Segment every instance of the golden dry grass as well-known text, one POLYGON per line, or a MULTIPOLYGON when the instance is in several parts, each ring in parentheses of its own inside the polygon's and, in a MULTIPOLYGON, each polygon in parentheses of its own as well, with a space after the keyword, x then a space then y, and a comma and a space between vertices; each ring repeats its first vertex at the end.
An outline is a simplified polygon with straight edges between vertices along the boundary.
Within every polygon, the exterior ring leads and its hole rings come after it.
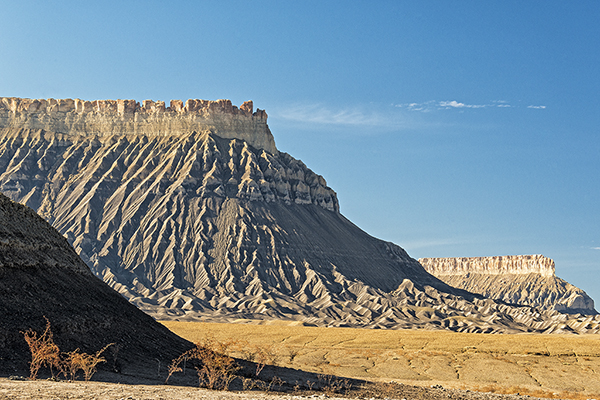
POLYGON ((163 321, 162 323, 175 333, 193 342, 208 338, 236 344, 229 347, 229 355, 249 359, 260 356, 278 365, 312 372, 378 381, 395 381, 412 384, 428 385, 439 384, 448 387, 505 393, 519 393, 543 397, 578 398, 600 397, 600 335, 541 335, 537 334, 499 335, 459 333, 445 331, 356 329, 350 328, 323 328, 277 324, 270 325, 201 323, 195 322, 163 321))

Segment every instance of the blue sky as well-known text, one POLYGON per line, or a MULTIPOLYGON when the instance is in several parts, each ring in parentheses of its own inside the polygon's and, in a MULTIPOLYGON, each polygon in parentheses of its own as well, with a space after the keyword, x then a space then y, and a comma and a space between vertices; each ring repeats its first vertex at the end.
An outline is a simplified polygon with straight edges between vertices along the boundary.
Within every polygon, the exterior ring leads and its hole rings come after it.
POLYGON ((248 99, 269 114, 269 123, 279 149, 303 160, 314 171, 323 175, 339 196, 342 213, 372 235, 402 245, 413 257, 480 256, 542 253, 556 261, 557 275, 584 289, 600 303, 600 109, 600 4, 596 1, 383 1, 275 2, 208 1, 3 2, 0 14, 0 97, 163 100, 196 98, 209 99, 229 98, 237 105, 248 99))

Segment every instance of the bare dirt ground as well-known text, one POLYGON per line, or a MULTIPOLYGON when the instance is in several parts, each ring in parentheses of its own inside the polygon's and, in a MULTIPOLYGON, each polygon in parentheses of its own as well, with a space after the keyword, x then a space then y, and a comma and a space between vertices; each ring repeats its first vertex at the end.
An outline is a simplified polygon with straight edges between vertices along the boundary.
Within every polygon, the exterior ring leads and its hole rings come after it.
POLYGON ((600 362, 600 338, 595 335, 495 335, 469 334, 440 331, 399 331, 341 328, 318 328, 298 326, 167 322, 166 326, 191 341, 207 343, 237 358, 239 368, 227 392, 200 388, 197 374, 191 364, 169 378, 169 384, 164 384, 168 373, 166 364, 158 359, 143 368, 130 367, 120 372, 111 371, 106 365, 94 375, 93 382, 47 380, 48 370, 36 382, 18 376, 0 378, 0 399, 79 399, 124 400, 195 399, 223 400, 227 399, 316 399, 320 398, 434 400, 507 400, 549 398, 585 400, 598 397, 600 362))
MULTIPOLYGON (((44 399, 53 400, 79 399, 94 400, 168 400, 177 399, 238 400, 262 399, 266 400, 277 399, 319 399, 323 398, 336 399, 346 399, 349 397, 338 397, 316 392, 308 393, 269 393, 253 391, 241 392, 217 391, 190 387, 138 384, 125 384, 98 382, 59 382, 44 380, 31 381, 27 380, 23 381, 0 378, 0 400, 44 399)), ((505 395, 439 388, 423 388, 404 385, 396 385, 398 390, 393 393, 378 393, 371 392, 355 393, 361 399, 382 398, 432 400, 452 399, 459 400, 518 400, 522 399, 535 400, 533 397, 517 395, 505 395)))
POLYGON ((393 381, 425 387, 440 385, 446 388, 463 389, 500 393, 518 393, 549 398, 600 398, 600 335, 535 335, 531 334, 501 335, 458 333, 445 331, 407 330, 384 330, 341 328, 321 328, 300 326, 200 323, 165 321, 165 325, 175 333, 193 342, 197 342, 207 337, 229 344, 229 353, 238 358, 266 357, 270 364, 309 372, 383 383, 393 381))

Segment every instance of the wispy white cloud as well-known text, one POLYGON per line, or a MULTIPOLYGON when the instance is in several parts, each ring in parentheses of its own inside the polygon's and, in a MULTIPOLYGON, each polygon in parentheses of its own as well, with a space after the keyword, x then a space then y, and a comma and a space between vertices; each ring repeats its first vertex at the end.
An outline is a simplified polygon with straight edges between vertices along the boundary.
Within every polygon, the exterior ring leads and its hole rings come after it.
POLYGON ((360 125, 377 126, 387 124, 389 121, 383 116, 374 112, 367 112, 357 108, 341 109, 334 110, 319 104, 312 104, 310 105, 296 105, 282 109, 277 112, 277 116, 284 119, 303 122, 332 125, 360 125))
POLYGON ((454 100, 452 101, 441 101, 439 104, 440 107, 445 108, 483 108, 488 106, 489 105, 470 104, 466 104, 458 102, 454 100))
POLYGON ((600 250, 600 247, 591 247, 591 249, 596 250, 600 250))
MULTIPOLYGON (((357 106, 338 107, 320 103, 282 105, 275 109, 270 107, 270 116, 272 120, 277 119, 286 123, 299 123, 305 126, 311 124, 315 129, 325 128, 329 129, 337 127, 347 129, 364 129, 370 132, 394 130, 429 128, 446 124, 431 116, 427 117, 420 117, 414 112, 423 113, 430 113, 456 110, 461 111, 489 108, 519 108, 504 100, 492 100, 488 103, 482 104, 476 104, 452 100, 429 100, 431 101, 385 105, 368 103, 357 106)), ((545 106, 528 106, 528 108, 545 108, 545 106)))
POLYGON ((487 104, 469 104, 453 100, 449 100, 439 101, 431 100, 420 103, 410 103, 396 104, 395 106, 399 108, 404 108, 411 111, 432 112, 430 111, 449 109, 473 109, 491 107, 511 107, 504 102, 494 102, 487 104))
POLYGON ((294 123, 310 124, 319 126, 353 128, 365 128, 369 130, 409 129, 428 127, 434 124, 430 122, 421 121, 405 111, 399 110, 393 106, 368 104, 357 107, 336 108, 321 104, 297 104, 292 106, 282 107, 271 111, 270 118, 275 118, 294 123))
MULTIPOLYGON (((432 100, 420 103, 407 103, 395 104, 395 107, 402 108, 412 111, 429 112, 440 110, 458 110, 471 109, 494 108, 516 108, 520 107, 511 104, 505 100, 493 100, 488 103, 480 104, 471 104, 454 100, 445 100, 441 101, 432 100)), ((539 106, 531 105, 526 108, 539 109, 543 109, 547 106, 539 106)))

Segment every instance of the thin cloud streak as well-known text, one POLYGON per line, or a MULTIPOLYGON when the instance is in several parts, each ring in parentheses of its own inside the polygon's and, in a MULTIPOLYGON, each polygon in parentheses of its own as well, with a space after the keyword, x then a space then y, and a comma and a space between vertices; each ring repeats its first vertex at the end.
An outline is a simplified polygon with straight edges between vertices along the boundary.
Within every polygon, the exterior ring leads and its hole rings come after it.
MULTIPOLYGON (((410 103, 394 104, 395 107, 406 109, 410 111, 429 112, 440 110, 474 109, 491 108, 518 108, 518 106, 514 106, 508 103, 508 101, 502 100, 494 100, 489 103, 483 104, 470 104, 453 100, 445 100, 441 101, 431 100, 420 103, 410 103)), ((547 106, 540 106, 531 105, 526 108, 535 109, 545 109, 547 106)))
POLYGON ((439 103, 440 107, 445 108, 483 108, 487 106, 488 105, 470 105, 458 102, 453 100, 454 101, 442 101, 439 103))
POLYGON ((284 119, 303 122, 332 125, 361 125, 376 126, 385 125, 389 123, 380 115, 373 113, 368 114, 360 110, 356 109, 333 110, 320 105, 316 104, 314 105, 300 105, 287 108, 280 111, 277 116, 284 119))
POLYGON ((276 118, 290 122, 298 122, 304 124, 318 125, 331 127, 360 128, 364 128, 380 130, 419 129, 432 127, 438 125, 434 123, 421 121, 408 115, 406 111, 398 110, 397 108, 388 106, 378 106, 370 104, 360 107, 350 107, 337 109, 320 104, 300 104, 272 110, 270 114, 270 118, 276 118))

